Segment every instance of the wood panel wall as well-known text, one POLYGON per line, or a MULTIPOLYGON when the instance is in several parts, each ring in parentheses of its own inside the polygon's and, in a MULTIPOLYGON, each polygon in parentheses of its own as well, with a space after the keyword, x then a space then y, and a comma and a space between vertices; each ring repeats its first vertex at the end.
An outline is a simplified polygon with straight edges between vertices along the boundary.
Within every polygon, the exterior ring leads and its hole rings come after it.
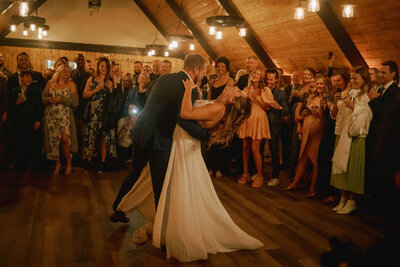
POLYGON ((155 57, 121 54, 105 53, 78 51, 73 51, 53 49, 34 48, 20 47, 0 46, 0 51, 4 56, 6 69, 7 68, 14 73, 17 69, 17 65, 16 58, 19 53, 24 51, 28 53, 34 70, 42 72, 46 69, 46 60, 55 60, 62 56, 68 57, 70 61, 74 61, 74 58, 77 53, 81 53, 95 65, 99 57, 106 56, 108 59, 116 61, 121 65, 123 71, 133 73, 133 62, 137 60, 149 65, 152 66, 152 62, 156 59, 162 60, 167 59, 172 62, 172 72, 176 72, 181 70, 183 66, 183 60, 175 58, 155 57))

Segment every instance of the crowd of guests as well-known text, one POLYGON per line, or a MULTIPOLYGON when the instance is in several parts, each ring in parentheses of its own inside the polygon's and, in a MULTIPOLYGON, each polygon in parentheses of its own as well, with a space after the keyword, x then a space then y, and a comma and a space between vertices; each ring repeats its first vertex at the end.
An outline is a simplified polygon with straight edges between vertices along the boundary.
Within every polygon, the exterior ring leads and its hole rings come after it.
MULTIPOLYGON (((358 67, 350 71, 343 70, 337 71, 331 66, 326 73, 309 68, 292 71, 290 86, 285 83, 282 69, 262 69, 256 57, 250 55, 246 60, 246 70, 239 70, 234 79, 230 69, 230 62, 225 56, 215 60, 215 71, 201 81, 192 93, 192 101, 199 99, 211 101, 219 98, 226 87, 237 86, 252 102, 251 115, 239 126, 235 137, 229 146, 220 145, 207 147, 204 154, 210 174, 220 178, 223 174, 234 175, 239 174, 238 183, 243 184, 250 182, 252 187, 262 187, 266 181, 268 186, 275 187, 280 184, 280 169, 288 169, 291 183, 282 189, 291 190, 307 188, 306 198, 320 197, 326 203, 337 203, 333 210, 340 214, 348 214, 356 209, 356 195, 368 194, 379 203, 387 200, 387 192, 393 189, 386 181, 376 153, 382 124, 400 92, 398 85, 399 80, 398 67, 394 61, 384 61, 379 69, 358 67), (271 155, 272 177, 263 177, 264 158, 267 153, 271 155)), ((59 174, 65 163, 65 175, 71 174, 73 166, 81 166, 87 172, 94 169, 99 173, 116 168, 119 162, 132 162, 132 146, 131 131, 138 115, 151 95, 151 91, 160 76, 171 72, 171 61, 155 60, 151 67, 135 60, 132 73, 124 73, 118 62, 111 62, 105 57, 99 58, 95 69, 88 67, 83 54, 77 54, 74 60, 77 69, 70 70, 68 57, 61 57, 55 61, 53 69, 46 69, 43 74, 34 71, 27 53, 23 52, 17 55, 17 73, 5 69, 3 56, 0 52, 0 108, 1 122, 0 167, 8 171, 12 165, 14 173, 20 175, 31 167, 32 171, 41 171, 47 162, 55 162, 53 174, 59 174)))

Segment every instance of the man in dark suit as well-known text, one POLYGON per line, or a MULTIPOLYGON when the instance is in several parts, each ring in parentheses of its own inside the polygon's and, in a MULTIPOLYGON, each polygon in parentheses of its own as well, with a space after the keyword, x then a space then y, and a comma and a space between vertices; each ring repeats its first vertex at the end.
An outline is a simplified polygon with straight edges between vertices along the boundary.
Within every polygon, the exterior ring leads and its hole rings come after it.
POLYGON ((272 106, 268 112, 269 126, 270 128, 271 138, 269 141, 270 148, 272 156, 272 164, 273 168, 272 179, 268 182, 267 186, 275 186, 279 184, 280 161, 279 148, 279 142, 281 134, 282 126, 282 116, 288 116, 289 112, 287 96, 285 92, 276 86, 277 78, 277 70, 267 70, 266 77, 266 81, 267 85, 271 90, 274 97, 274 101, 280 106, 272 106))
POLYGON ((254 71, 257 67, 258 65, 258 61, 257 57, 253 56, 248 56, 246 60, 246 66, 248 73, 241 76, 238 81, 236 85, 240 90, 243 90, 246 86, 247 88, 248 84, 249 74, 254 71))
POLYGON ((74 113, 75 118, 76 122, 78 142, 78 150, 77 157, 74 157, 74 164, 76 164, 82 159, 83 137, 83 131, 85 123, 84 120, 84 114, 88 100, 83 98, 83 92, 85 88, 87 81, 91 75, 90 73, 85 71, 85 59, 83 54, 79 53, 75 56, 75 63, 77 64, 77 68, 71 71, 71 79, 75 84, 77 89, 79 100, 79 105, 77 109, 74 113))
POLYGON ((387 116, 387 112, 395 102, 396 96, 399 96, 400 92, 398 85, 399 77, 398 66, 394 61, 388 60, 390 61, 383 62, 379 70, 378 77, 380 82, 383 86, 376 91, 372 88, 369 92, 368 95, 370 99, 369 105, 373 113, 373 117, 370 125, 369 132, 366 139, 366 173, 365 182, 366 192, 370 193, 375 203, 379 205, 385 196, 385 192, 390 190, 384 187, 384 182, 381 176, 382 171, 378 167, 376 154, 379 132, 383 119, 387 116))
MULTIPOLYGON (((16 73, 12 74, 8 79, 8 86, 9 90, 11 90, 19 86, 20 86, 21 75, 22 71, 26 71, 31 69, 31 65, 30 61, 29 56, 26 52, 22 52, 17 55, 17 65, 18 69, 16 73)), ((32 86, 33 86, 40 88, 43 92, 44 86, 45 88, 46 83, 41 73, 40 72, 32 71, 33 75, 33 79, 32 86)))
POLYGON ((182 100, 185 90, 182 80, 191 79, 196 84, 202 79, 207 70, 207 60, 200 55, 195 54, 185 56, 183 71, 176 73, 163 75, 157 80, 143 110, 139 115, 133 129, 133 145, 134 143, 133 167, 131 172, 125 179, 113 204, 113 213, 110 217, 111 222, 126 222, 129 220, 123 213, 116 210, 122 198, 127 194, 139 177, 147 162, 149 162, 152 179, 155 202, 157 206, 161 192, 168 163, 173 140, 172 139, 173 132, 177 123, 191 135, 195 138, 201 140, 205 140, 207 136, 207 132, 195 121, 186 121, 179 118, 182 100))

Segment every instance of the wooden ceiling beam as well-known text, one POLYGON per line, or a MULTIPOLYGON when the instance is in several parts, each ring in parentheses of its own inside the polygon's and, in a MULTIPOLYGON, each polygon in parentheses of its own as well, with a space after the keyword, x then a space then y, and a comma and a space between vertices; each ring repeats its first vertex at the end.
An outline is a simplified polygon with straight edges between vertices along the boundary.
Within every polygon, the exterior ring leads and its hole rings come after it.
POLYGON ((247 33, 245 37, 244 38, 250 47, 260 60, 266 68, 278 68, 264 49, 262 45, 260 40, 253 29, 252 28, 247 22, 242 15, 238 9, 233 3, 232 0, 218 0, 219 2, 229 15, 232 16, 241 17, 245 22, 245 24, 247 29, 247 33))
POLYGON ((10 8, 14 2, 15 1, 1 1, 0 4, 0 14, 3 14, 3 12, 6 12, 8 8, 10 8))
MULTIPOLYGON (((36 12, 38 8, 44 4, 47 0, 38 0, 31 5, 30 6, 28 15, 30 15, 35 12, 36 12)), ((7 26, 0 34, 0 39, 5 38, 10 32, 10 27, 7 26)))
POLYGON ((185 25, 192 33, 194 38, 196 39, 212 60, 215 60, 218 56, 217 54, 213 49, 208 43, 201 30, 199 30, 189 18, 188 16, 174 0, 166 0, 166 2, 176 15, 185 25))
POLYGON ((350 63, 353 67, 358 66, 364 66, 368 67, 368 65, 364 59, 354 43, 334 12, 330 4, 326 2, 320 2, 321 7, 319 12, 317 12, 319 16, 330 33, 350 63))
MULTIPOLYGON (((157 20, 150 12, 142 2, 141 0, 133 0, 135 3, 141 10, 151 22, 155 27, 161 34, 165 39, 168 35, 168 34, 164 27, 160 24, 157 20)), ((179 58, 184 59, 185 55, 181 50, 177 51, 170 51, 171 55, 169 55, 175 57, 179 58)))

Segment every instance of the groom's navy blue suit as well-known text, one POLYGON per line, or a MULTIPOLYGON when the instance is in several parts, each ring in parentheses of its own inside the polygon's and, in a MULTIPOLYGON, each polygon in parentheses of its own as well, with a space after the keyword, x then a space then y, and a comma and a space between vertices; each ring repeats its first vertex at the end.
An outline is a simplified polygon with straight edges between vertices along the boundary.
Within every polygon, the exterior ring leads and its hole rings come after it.
POLYGON ((172 145, 172 141, 173 132, 177 123, 192 136, 199 140, 205 140, 207 137, 207 132, 195 121, 182 120, 180 117, 181 104, 185 90, 182 80, 189 79, 188 75, 183 71, 176 73, 162 75, 155 83, 143 110, 139 115, 133 129, 133 141, 134 145, 133 156, 133 168, 130 174, 126 178, 121 187, 113 206, 115 212, 121 200, 130 190, 139 177, 148 160, 149 160, 156 206, 160 197, 172 145))

